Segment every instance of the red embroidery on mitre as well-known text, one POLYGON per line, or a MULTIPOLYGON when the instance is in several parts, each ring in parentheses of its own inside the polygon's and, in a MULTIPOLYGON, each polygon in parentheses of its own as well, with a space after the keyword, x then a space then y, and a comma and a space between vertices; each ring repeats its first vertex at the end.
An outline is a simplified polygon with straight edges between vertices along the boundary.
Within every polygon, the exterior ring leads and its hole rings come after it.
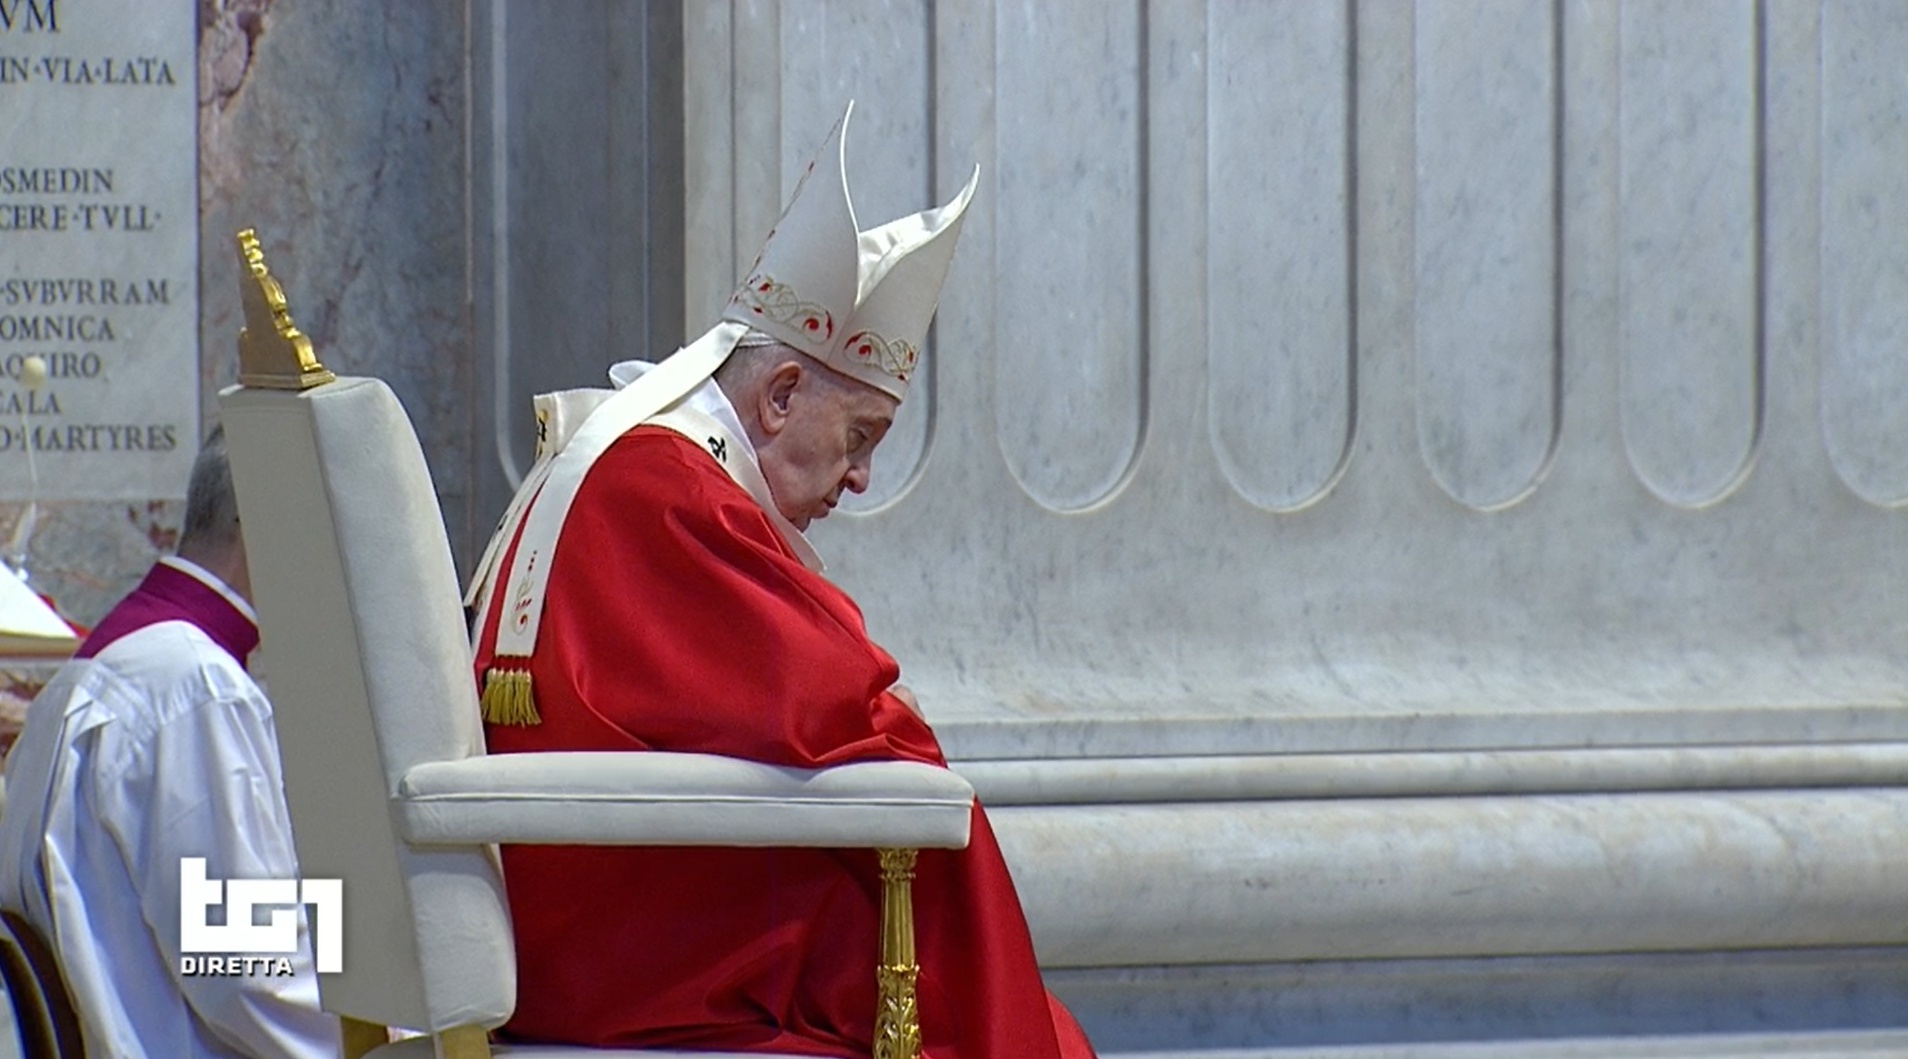
POLYGON ((919 348, 903 340, 889 340, 870 330, 861 330, 848 339, 845 350, 852 359, 871 365, 903 382, 907 381, 918 362, 919 348))
POLYGON ((796 327, 811 334, 818 332, 824 340, 832 338, 835 328, 832 315, 824 305, 803 299, 789 286, 764 273, 756 273, 737 291, 731 303, 746 307, 751 313, 782 324, 796 327))

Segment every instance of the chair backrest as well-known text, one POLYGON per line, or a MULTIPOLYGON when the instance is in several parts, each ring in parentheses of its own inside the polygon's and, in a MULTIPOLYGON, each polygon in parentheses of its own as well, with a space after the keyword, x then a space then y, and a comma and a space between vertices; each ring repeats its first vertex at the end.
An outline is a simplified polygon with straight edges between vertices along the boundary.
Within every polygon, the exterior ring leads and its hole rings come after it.
POLYGON ((25 1059, 81 1059, 85 1053, 78 1019, 52 951, 23 917, 11 911, 0 910, 0 978, 4 978, 25 1059))
POLYGON ((302 392, 233 387, 221 393, 221 407, 262 635, 265 683, 273 706, 300 869, 305 878, 343 878, 343 971, 319 976, 325 1009, 360 1020, 425 1030, 503 1022, 515 1005, 515 966, 501 876, 493 847, 417 849, 403 843, 390 804, 405 771, 422 762, 460 759, 483 753, 482 729, 457 581, 429 471, 409 419, 390 389, 376 379, 342 378, 302 392))

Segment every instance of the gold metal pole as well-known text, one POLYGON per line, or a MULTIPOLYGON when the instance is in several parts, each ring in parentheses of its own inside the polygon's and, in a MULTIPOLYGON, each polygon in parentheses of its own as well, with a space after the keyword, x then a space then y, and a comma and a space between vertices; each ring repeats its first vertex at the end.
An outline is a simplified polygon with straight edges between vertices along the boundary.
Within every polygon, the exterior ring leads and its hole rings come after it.
POLYGON ((879 849, 883 887, 881 957, 877 969, 878 1001, 873 1053, 875 1059, 919 1059, 922 1050, 916 995, 918 967, 916 960, 911 885, 918 851, 911 849, 879 849))
POLYGON ((434 1036, 434 1049, 437 1059, 491 1059, 492 1054, 487 1031, 480 1026, 468 1025, 442 1031, 434 1036))

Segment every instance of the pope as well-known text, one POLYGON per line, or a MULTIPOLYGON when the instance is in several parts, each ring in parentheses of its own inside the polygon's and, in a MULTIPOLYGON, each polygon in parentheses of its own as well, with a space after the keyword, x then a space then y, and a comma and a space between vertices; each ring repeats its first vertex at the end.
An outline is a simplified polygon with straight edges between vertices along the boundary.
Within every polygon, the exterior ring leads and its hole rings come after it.
MULTIPOLYGON (((478 569, 476 655, 491 753, 591 750, 708 752, 807 769, 869 759, 946 763, 891 657, 869 639, 856 604, 826 577, 803 531, 869 482, 872 458, 905 399, 979 173, 951 203, 863 231, 857 226, 842 163, 847 115, 836 125, 714 328, 657 366, 625 361, 610 371, 618 391, 582 391, 539 398, 539 456, 478 569)), ((867 1057, 873 1041, 881 884, 873 851, 512 846, 502 850, 519 963, 519 1006, 503 1032, 524 1040, 867 1057)), ((1094 1053, 1076 1022, 1044 988, 1017 895, 983 811, 976 805, 968 849, 921 851, 914 884, 923 1053, 933 1059, 1088 1059, 1094 1053)))

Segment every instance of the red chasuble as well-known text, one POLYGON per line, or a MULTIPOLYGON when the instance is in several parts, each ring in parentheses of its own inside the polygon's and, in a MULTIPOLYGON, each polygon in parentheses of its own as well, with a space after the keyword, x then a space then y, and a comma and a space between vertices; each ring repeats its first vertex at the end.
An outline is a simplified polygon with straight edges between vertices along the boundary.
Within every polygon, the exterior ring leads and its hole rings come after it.
MULTIPOLYGON (((541 724, 487 727, 490 753, 556 750, 664 750, 718 753, 804 769, 875 758, 945 763, 930 728, 887 690, 899 676, 896 662, 868 639, 859 610, 841 590, 800 563, 755 502, 707 453, 682 436, 654 426, 631 430, 593 464, 577 494, 556 547, 531 677, 541 724)), ((520 1000, 505 1034, 523 1040, 867 1057, 872 1049, 880 892, 879 871, 873 851, 505 846, 503 863, 517 943, 520 1000)), ((1094 1054, 1075 1021, 1044 989, 1016 893, 985 815, 977 806, 967 850, 922 850, 914 886, 921 1020, 926 1055, 935 1059, 1087 1059, 1094 1054)), ((503 592, 496 592, 476 657, 480 680, 492 659, 503 592)))

